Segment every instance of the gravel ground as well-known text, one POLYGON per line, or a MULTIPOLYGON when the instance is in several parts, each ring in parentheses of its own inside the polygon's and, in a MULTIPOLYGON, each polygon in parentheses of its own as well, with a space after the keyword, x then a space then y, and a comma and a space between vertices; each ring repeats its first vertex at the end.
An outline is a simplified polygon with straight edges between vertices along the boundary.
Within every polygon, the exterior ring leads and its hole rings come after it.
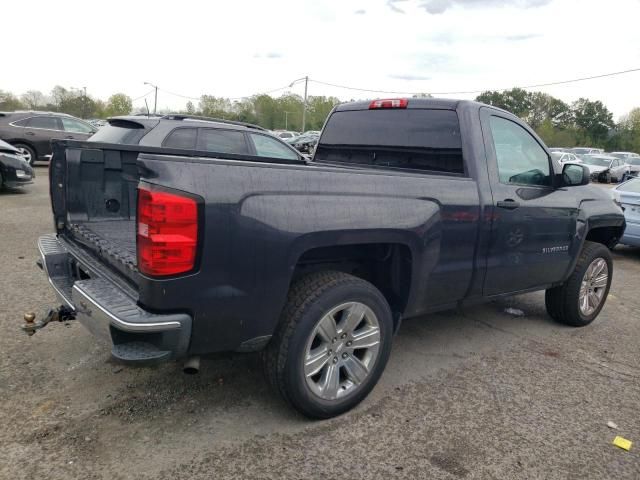
POLYGON ((262 377, 257 356, 236 354, 205 358, 199 376, 185 376, 176 362, 153 368, 124 368, 110 361, 108 346, 96 342, 78 323, 56 324, 30 338, 19 331, 24 311, 42 312, 56 303, 44 275, 35 266, 37 236, 52 230, 45 169, 40 167, 36 184, 23 191, 0 192, 0 229, 3 249, 0 275, 0 479, 83 479, 338 478, 355 475, 360 478, 500 479, 513 478, 567 479, 640 479, 640 443, 626 452, 611 445, 616 434, 640 442, 640 297, 640 249, 616 248, 613 292, 599 318, 591 326, 578 330, 554 324, 545 313, 542 293, 530 294, 477 307, 405 321, 395 341, 391 361, 379 385, 363 404, 350 413, 329 421, 311 422, 289 409, 268 389, 262 377), (509 306, 524 311, 521 317, 504 312, 509 306), (617 423, 618 431, 607 427, 608 420, 617 423))

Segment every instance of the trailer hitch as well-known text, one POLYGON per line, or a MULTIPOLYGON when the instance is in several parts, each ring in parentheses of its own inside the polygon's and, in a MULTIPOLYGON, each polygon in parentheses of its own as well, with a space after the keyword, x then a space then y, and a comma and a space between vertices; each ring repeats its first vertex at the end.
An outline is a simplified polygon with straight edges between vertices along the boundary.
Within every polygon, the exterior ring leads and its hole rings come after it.
POLYGON ((24 324, 20 327, 24 332, 30 336, 34 335, 36 331, 42 329, 51 322, 61 322, 75 320, 75 311, 68 307, 62 305, 56 309, 52 309, 41 319, 35 322, 36 316, 33 312, 24 313, 24 324))

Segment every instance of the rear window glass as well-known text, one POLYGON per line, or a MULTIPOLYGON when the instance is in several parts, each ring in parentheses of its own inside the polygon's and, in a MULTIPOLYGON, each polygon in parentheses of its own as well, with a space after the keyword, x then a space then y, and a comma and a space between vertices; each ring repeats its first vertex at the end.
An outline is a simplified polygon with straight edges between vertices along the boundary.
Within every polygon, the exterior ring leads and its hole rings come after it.
POLYGON ((464 174, 464 168, 459 123, 456 112, 448 110, 409 109, 388 110, 340 111, 332 114, 324 129, 315 156, 315 160, 447 173, 464 174))
POLYGON ((37 128, 55 130, 60 130, 60 128, 57 117, 32 117, 29 121, 29 127, 33 128, 37 128))
POLYGON ((216 129, 203 129, 199 131, 197 149, 211 152, 237 154, 248 154, 249 150, 243 133, 239 131, 216 129))
POLYGON ((196 128, 179 128, 174 130, 173 130, 163 143, 163 146, 170 148, 183 149, 195 149, 197 132, 196 128))
POLYGON ((149 129, 145 128, 142 124, 134 122, 118 121, 106 125, 102 127, 93 135, 87 140, 91 142, 98 142, 135 145, 148 133, 149 129))

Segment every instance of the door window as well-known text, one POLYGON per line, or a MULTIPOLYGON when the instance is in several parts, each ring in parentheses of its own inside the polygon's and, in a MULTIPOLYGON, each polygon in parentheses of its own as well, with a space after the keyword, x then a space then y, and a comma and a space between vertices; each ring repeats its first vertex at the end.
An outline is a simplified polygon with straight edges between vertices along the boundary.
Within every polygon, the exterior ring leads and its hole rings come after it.
POLYGON ((197 149, 200 150, 220 153, 239 154, 248 154, 249 152, 243 132, 234 130, 208 129, 202 128, 199 133, 197 149))
POLYGON ((529 132, 516 123, 498 116, 490 116, 490 123, 496 154, 497 164, 500 182, 508 184, 546 186, 551 185, 551 179, 549 159, 545 151, 529 132))
POLYGON ((62 117, 61 119, 64 130, 68 132, 88 134, 93 133, 94 130, 88 125, 82 122, 73 119, 62 117))
POLYGON ((197 130, 194 128, 179 128, 172 131, 168 137, 164 140, 163 146, 170 148, 181 149, 195 149, 196 141, 196 134, 197 130))
POLYGON ((59 122, 57 117, 41 116, 36 117, 32 117, 29 122, 29 127, 32 128, 46 129, 55 130, 61 130, 59 122))
POLYGON ((255 147, 257 156, 283 159, 294 160, 298 159, 298 155, 292 150, 273 138, 263 135, 251 133, 250 135, 255 147))

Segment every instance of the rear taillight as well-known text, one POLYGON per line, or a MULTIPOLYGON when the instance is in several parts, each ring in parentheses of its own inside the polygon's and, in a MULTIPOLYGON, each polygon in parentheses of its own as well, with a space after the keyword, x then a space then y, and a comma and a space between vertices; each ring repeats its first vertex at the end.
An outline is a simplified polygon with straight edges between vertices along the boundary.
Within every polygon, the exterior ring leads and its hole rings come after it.
POLYGON ((369 109, 382 109, 403 108, 407 108, 408 104, 408 99, 384 99, 382 100, 375 100, 370 103, 369 109))
POLYGON ((141 186, 138 190, 137 217, 137 245, 138 267, 141 273, 153 276, 168 276, 187 272, 194 269, 198 239, 198 210, 197 203, 194 199, 179 194, 147 189, 141 186))

